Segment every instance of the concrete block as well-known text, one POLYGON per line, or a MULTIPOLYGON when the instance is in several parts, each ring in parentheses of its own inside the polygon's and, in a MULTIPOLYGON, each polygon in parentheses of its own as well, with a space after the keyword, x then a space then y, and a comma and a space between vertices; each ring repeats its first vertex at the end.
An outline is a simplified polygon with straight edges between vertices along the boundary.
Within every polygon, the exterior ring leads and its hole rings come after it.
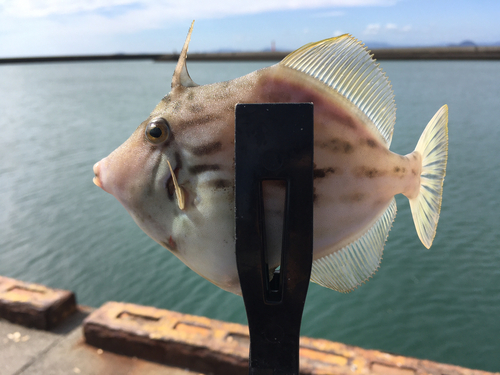
POLYGON ((248 374, 248 328, 238 324, 220 322, 203 317, 193 316, 146 306, 114 302, 108 302, 85 319, 84 324, 84 334, 87 343, 112 352, 145 359, 182 368, 187 368, 204 373, 225 374, 248 374))
MULTIPOLYGON (((88 316, 84 322, 84 333, 87 344, 116 353, 140 358, 207 374, 248 374, 249 335, 247 326, 143 306, 114 302, 108 302, 88 316)), ((368 350, 326 340, 300 337, 300 375, 442 375, 486 375, 491 373, 386 353, 375 350, 368 350)))
POLYGON ((9 321, 23 326, 46 330, 51 330, 76 311, 76 299, 73 292, 49 288, 38 284, 28 283, 5 277, 0 276, 0 317, 9 321))

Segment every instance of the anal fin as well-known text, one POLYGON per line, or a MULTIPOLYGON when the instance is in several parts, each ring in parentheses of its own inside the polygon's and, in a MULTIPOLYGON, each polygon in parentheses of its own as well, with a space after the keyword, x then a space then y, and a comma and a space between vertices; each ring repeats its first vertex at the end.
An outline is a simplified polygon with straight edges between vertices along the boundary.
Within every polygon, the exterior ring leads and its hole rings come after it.
POLYGON ((385 211, 375 223, 362 237, 338 251, 313 261, 311 276, 311 281, 328 288, 341 292, 346 293, 351 291, 366 281, 375 273, 379 266, 382 256, 384 246, 397 212, 396 202, 393 197, 390 203, 385 211))

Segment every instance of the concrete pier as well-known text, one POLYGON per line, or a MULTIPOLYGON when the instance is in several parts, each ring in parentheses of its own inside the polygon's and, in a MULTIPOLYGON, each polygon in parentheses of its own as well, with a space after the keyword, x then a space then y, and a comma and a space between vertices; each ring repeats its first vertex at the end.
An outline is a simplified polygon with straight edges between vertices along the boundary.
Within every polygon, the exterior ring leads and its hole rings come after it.
MULTIPOLYGON (((0 375, 57 375, 61 374, 122 375, 140 375, 248 374, 248 351, 249 339, 247 326, 169 311, 146 306, 117 302, 108 302, 96 310, 61 301, 71 293, 53 289, 0 276, 0 375), (46 316, 49 322, 52 314, 66 317, 55 325, 46 325, 44 329, 32 328, 39 320, 17 319, 14 311, 22 311, 31 316, 46 316)), ((300 346, 300 374, 305 375, 345 375, 349 374, 374 375, 492 375, 492 373, 350 346, 326 340, 301 337, 300 346)))

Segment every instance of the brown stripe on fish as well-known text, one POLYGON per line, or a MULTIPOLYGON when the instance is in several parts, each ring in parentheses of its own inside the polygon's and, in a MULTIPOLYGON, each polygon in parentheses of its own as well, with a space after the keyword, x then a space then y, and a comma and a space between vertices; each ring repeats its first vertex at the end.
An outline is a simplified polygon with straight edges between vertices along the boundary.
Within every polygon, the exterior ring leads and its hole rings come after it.
MULTIPOLYGON (((189 128, 191 127, 204 125, 211 122, 216 121, 221 121, 225 119, 226 118, 222 116, 218 116, 210 114, 208 114, 201 116, 202 115, 189 119, 183 119, 178 121, 175 125, 175 127, 177 127, 181 129, 189 128)), ((192 112, 196 114, 196 111, 192 112)))
POLYGON ((350 142, 337 138, 333 138, 333 139, 326 141, 315 141, 315 145, 321 148, 327 149, 329 151, 336 153, 342 153, 349 154, 353 152, 354 151, 354 147, 350 142))
POLYGON ((200 174, 209 171, 215 171, 220 170, 220 165, 218 164, 198 164, 200 165, 195 165, 188 168, 188 171, 192 174, 200 174))
POLYGON ((181 169, 183 166, 182 160, 179 152, 176 151, 175 154, 176 169, 181 169))
POLYGON ((313 171, 313 178, 315 179, 319 178, 323 178, 327 176, 329 174, 334 174, 338 172, 338 168, 328 167, 326 168, 315 168, 313 171))
POLYGON ((398 175, 401 178, 403 178, 406 172, 406 168, 401 166, 395 166, 393 169, 394 174, 398 175))
POLYGON ((217 189, 226 189, 230 187, 233 187, 233 180, 225 179, 215 179, 207 182, 207 185, 210 187, 217 189))
POLYGON ((366 142, 367 145, 371 148, 377 148, 378 146, 377 142, 373 139, 369 138, 363 141, 366 142))
POLYGON ((387 172, 383 170, 379 170, 379 169, 373 167, 361 166, 362 167, 357 167, 354 172, 356 176, 361 177, 365 177, 372 178, 381 177, 387 174, 387 172))
POLYGON ((214 141, 216 142, 208 143, 203 145, 191 147, 189 151, 196 156, 203 156, 212 154, 216 153, 222 149, 222 143, 219 141, 214 141))

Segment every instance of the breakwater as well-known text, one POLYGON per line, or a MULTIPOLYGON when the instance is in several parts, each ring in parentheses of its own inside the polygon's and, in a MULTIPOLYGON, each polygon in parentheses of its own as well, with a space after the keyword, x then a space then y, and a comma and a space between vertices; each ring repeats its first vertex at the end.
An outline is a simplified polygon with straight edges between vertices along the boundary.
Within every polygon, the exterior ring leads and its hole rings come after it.
MULTIPOLYGON (((500 60, 500 46, 469 46, 467 47, 431 47, 409 48, 392 48, 370 49, 377 60, 500 60)), ((69 62, 86 61, 109 61, 132 60, 173 61, 177 61, 179 54, 175 53, 167 54, 158 53, 154 54, 117 54, 95 55, 51 56, 0 58, 0 64, 39 63, 69 62)), ((291 51, 275 51, 273 52, 236 52, 214 53, 192 53, 187 57, 191 61, 279 61, 285 57, 291 51)))

